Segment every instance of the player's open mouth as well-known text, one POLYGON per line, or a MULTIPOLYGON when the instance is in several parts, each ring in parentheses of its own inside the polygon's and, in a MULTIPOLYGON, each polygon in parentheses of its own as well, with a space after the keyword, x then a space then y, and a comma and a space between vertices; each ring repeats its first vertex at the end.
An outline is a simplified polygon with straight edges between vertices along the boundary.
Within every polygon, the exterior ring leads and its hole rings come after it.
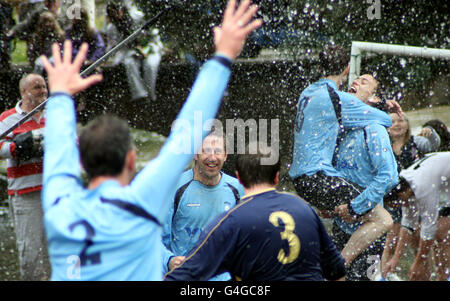
POLYGON ((355 94, 357 92, 356 88, 352 86, 349 90, 348 92, 351 93, 355 94))

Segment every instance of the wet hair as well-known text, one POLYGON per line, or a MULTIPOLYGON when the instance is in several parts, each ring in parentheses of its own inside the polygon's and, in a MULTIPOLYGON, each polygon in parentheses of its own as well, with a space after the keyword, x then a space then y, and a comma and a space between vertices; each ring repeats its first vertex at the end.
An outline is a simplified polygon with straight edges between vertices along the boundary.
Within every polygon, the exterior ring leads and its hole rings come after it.
POLYGON ((106 14, 110 21, 116 28, 119 32, 125 36, 129 36, 133 31, 135 25, 133 20, 130 15, 128 9, 124 3, 114 0, 109 0, 106 5, 106 14), (117 18, 117 13, 121 11, 123 15, 121 19, 117 18))
POLYGON ((44 0, 44 5, 48 6, 47 7, 52 4, 56 3, 58 0, 44 0))
POLYGON ((86 7, 81 7, 80 12, 80 19, 74 18, 72 21, 72 23, 67 30, 67 35, 72 38, 80 38, 82 41, 87 42, 93 41, 95 37, 95 30, 90 24, 89 19, 89 15, 88 11, 86 7))
POLYGON ((399 200, 398 194, 403 192, 409 189, 410 187, 410 185, 403 176, 399 176, 399 182, 391 191, 386 194, 384 198, 384 202, 389 203, 389 202, 393 202, 399 200))
POLYGON ((428 126, 432 127, 437 133, 439 136, 441 140, 441 144, 438 150, 439 151, 450 151, 450 133, 445 123, 438 119, 434 119, 426 122, 423 126, 423 127, 428 126))
POLYGON ((270 165, 261 164, 261 158, 269 158, 274 149, 269 147, 262 148, 255 142, 256 146, 251 143, 247 146, 244 154, 238 154, 236 161, 236 169, 239 174, 240 179, 244 187, 248 188, 258 184, 268 184, 272 185, 276 183, 274 181, 276 175, 280 170, 280 160, 278 159, 274 164, 270 165), (250 153, 250 150, 254 148, 257 149, 256 153, 250 153))
POLYGON ((338 75, 342 73, 348 65, 350 60, 350 54, 349 50, 344 48, 343 46, 337 45, 328 45, 324 50, 319 53, 319 63, 321 76, 325 76, 338 75))
POLYGON ((123 120, 113 115, 106 114, 98 117, 92 120, 81 133, 79 141, 81 162, 90 180, 91 179, 100 176, 116 176, 120 174, 124 168, 126 155, 133 147, 130 130, 127 123, 123 120))
MULTIPOLYGON (((404 112, 402 115, 403 120, 406 122, 406 130, 403 139, 403 145, 404 145, 410 140, 412 133, 411 128, 410 121, 408 117, 404 112)), ((392 113, 395 114, 397 113, 392 113)))

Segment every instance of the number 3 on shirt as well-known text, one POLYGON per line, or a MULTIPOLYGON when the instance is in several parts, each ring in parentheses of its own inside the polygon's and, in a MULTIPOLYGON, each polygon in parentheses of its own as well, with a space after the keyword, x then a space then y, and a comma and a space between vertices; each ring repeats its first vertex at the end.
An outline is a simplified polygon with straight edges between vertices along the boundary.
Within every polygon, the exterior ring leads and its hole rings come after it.
POLYGON ((279 219, 283 222, 285 230, 280 233, 282 239, 287 241, 289 245, 289 253, 287 257, 283 248, 279 251, 277 259, 278 259, 280 263, 284 264, 291 263, 296 260, 299 254, 300 250, 300 241, 298 237, 294 233, 295 226, 295 222, 291 215, 283 211, 277 211, 272 213, 269 217, 269 222, 276 227, 280 227, 279 219))

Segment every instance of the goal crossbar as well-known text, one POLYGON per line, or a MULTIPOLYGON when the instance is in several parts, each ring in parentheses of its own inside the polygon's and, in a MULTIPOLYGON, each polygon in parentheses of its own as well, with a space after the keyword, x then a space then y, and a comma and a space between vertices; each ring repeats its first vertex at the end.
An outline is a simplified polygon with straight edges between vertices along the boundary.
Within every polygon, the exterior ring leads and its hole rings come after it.
POLYGON ((360 74, 361 56, 363 52, 371 52, 380 53, 403 56, 411 56, 444 59, 450 59, 450 50, 446 49, 433 48, 390 44, 355 41, 354 41, 352 43, 351 51, 350 66, 348 82, 349 88, 354 79, 356 79, 360 74))

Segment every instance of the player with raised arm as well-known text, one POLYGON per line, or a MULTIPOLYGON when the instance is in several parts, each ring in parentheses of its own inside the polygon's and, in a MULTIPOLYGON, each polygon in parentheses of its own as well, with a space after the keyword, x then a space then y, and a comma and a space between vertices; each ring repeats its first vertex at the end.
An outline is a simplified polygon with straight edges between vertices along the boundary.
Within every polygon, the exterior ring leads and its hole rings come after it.
POLYGON ((43 56, 44 66, 48 75, 50 97, 47 104, 47 122, 45 130, 45 145, 43 187, 43 200, 44 220, 52 269, 52 280, 162 280, 161 229, 169 208, 168 195, 176 184, 185 167, 192 159, 201 142, 194 138, 195 131, 202 131, 202 139, 207 133, 202 124, 194 126, 194 112, 199 111, 206 120, 215 118, 230 76, 230 65, 240 52, 249 33, 262 25, 262 20, 252 20, 258 6, 250 6, 250 1, 244 1, 236 9, 236 1, 232 0, 227 5, 221 27, 215 28, 215 39, 216 55, 204 64, 181 111, 177 117, 190 125, 178 128, 172 132, 156 158, 152 161, 134 178, 136 153, 132 146, 130 133, 126 122, 115 117, 103 116, 92 121, 82 133, 77 147, 75 114, 72 96, 101 80, 101 74, 82 79, 79 72, 88 50, 87 44, 83 45, 72 63, 71 41, 64 42, 64 53, 62 59, 58 45, 53 45, 54 66, 43 56), (82 186, 80 160, 90 179, 87 187, 82 186), (187 137, 191 140, 189 150, 179 151, 187 137))

